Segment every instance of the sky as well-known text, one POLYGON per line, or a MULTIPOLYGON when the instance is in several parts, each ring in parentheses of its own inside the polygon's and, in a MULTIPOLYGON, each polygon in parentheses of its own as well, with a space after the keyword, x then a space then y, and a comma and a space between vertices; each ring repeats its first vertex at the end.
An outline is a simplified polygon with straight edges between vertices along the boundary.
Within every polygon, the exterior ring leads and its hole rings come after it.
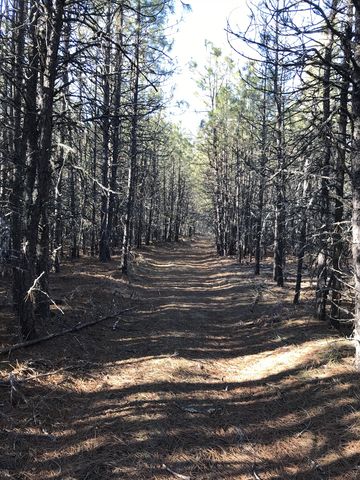
POLYGON ((243 29, 247 22, 247 13, 246 0, 186 0, 191 6, 191 12, 178 11, 178 15, 182 15, 183 19, 174 30, 173 37, 174 43, 171 55, 178 63, 177 73, 173 76, 171 82, 175 87, 175 94, 173 104, 170 109, 173 121, 179 121, 185 130, 189 130, 194 136, 201 120, 204 116, 204 106, 197 92, 196 79, 196 74, 189 69, 189 62, 193 60, 198 64, 200 69, 205 64, 206 56, 205 40, 211 41, 216 47, 221 48, 225 55, 231 56, 236 60, 242 61, 240 56, 230 47, 225 29, 228 21, 235 31, 238 25, 243 29), (182 100, 187 102, 188 106, 176 109, 176 103, 182 100))

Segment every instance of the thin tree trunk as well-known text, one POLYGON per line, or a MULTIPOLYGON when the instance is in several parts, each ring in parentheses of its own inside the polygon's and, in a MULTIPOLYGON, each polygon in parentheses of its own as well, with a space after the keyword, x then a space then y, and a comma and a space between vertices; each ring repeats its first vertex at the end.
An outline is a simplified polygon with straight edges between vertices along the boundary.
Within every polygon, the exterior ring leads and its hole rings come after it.
MULTIPOLYGON (((349 91, 349 79, 343 78, 341 83, 340 92, 339 132, 339 139, 337 149, 334 180, 335 184, 335 201, 333 243, 333 259, 332 272, 330 281, 331 293, 331 311, 330 318, 331 322, 334 326, 339 327, 339 320, 341 317, 341 301, 343 284, 342 277, 342 269, 341 260, 344 248, 343 232, 344 208, 344 191, 345 169, 347 142, 348 103, 349 91)), ((350 56, 349 45, 351 41, 352 34, 351 17, 351 6, 348 6, 348 21, 345 25, 343 48, 344 56, 343 66, 344 71, 348 71, 350 63, 350 56)))
POLYGON ((102 124, 103 141, 102 148, 103 157, 102 160, 102 180, 101 207, 100 237, 99 250, 99 260, 102 262, 108 262, 111 257, 110 253, 109 234, 108 222, 109 206, 109 159, 110 153, 109 149, 110 137, 110 99, 111 45, 108 39, 111 34, 111 19, 112 15, 111 8, 111 1, 108 4, 106 31, 107 39, 105 39, 104 51, 103 84, 103 101, 102 124))
POLYGON ((293 303, 298 304, 300 300, 302 279, 304 258, 306 250, 307 238, 307 227, 308 207, 307 202, 308 196, 309 182, 308 175, 309 165, 309 161, 310 160, 306 159, 304 169, 304 176, 302 198, 300 225, 298 253, 297 254, 297 273, 296 280, 295 293, 293 303))
POLYGON ((126 214, 125 227, 124 226, 122 253, 122 272, 127 274, 128 270, 129 259, 132 242, 133 222, 133 213, 136 196, 136 173, 138 150, 138 127, 139 105, 139 74, 140 52, 141 9, 141 5, 138 0, 137 9, 137 26, 134 62, 134 74, 133 109, 131 127, 131 137, 130 164, 128 174, 128 188, 126 214))
POLYGON ((360 10, 356 9, 355 18, 354 51, 354 58, 356 65, 353 76, 354 83, 353 84, 352 107, 353 129, 352 176, 353 198, 352 229, 352 248, 355 288, 354 336, 356 350, 355 355, 355 366, 360 371, 360 10))
MULTIPOLYGON (((333 34, 330 28, 327 33, 327 43, 325 47, 324 59, 323 88, 323 124, 324 154, 321 167, 321 200, 320 215, 322 226, 322 230, 320 238, 320 250, 318 255, 317 270, 316 312, 317 317, 321 320, 326 320, 326 309, 328 297, 329 263, 329 256, 328 237, 330 233, 330 201, 329 182, 332 144, 331 137, 331 132, 332 128, 331 123, 331 69, 333 41, 333 34)), ((334 20, 338 0, 333 0, 332 5, 332 12, 329 19, 329 23, 332 24, 334 20)))
POLYGON ((265 65, 264 80, 262 106, 262 118, 261 141, 261 151, 260 172, 258 198, 258 213, 256 221, 256 234, 255 257, 255 263, 254 274, 259 276, 260 272, 261 252, 262 229, 264 198, 265 180, 265 168, 267 161, 267 89, 267 65, 265 65))
POLYGON ((116 19, 116 37, 119 44, 118 48, 116 49, 115 68, 115 77, 114 98, 112 126, 112 163, 111 168, 109 202, 108 213, 107 236, 112 247, 114 243, 114 231, 113 233, 115 213, 117 198, 114 192, 116 192, 118 187, 117 177, 120 158, 120 150, 122 138, 122 124, 120 118, 120 104, 122 93, 123 71, 123 56, 122 52, 123 36, 122 32, 123 26, 123 6, 120 4, 118 13, 116 19))
POLYGON ((276 55, 274 65, 274 92, 276 108, 276 126, 275 130, 276 140, 276 151, 278 171, 277 178, 275 182, 276 195, 275 204, 275 225, 274 248, 274 266, 273 277, 279 287, 284 285, 285 244, 285 199, 284 146, 284 114, 282 88, 282 74, 280 70, 279 47, 279 8, 276 11, 276 36, 275 41, 276 55))

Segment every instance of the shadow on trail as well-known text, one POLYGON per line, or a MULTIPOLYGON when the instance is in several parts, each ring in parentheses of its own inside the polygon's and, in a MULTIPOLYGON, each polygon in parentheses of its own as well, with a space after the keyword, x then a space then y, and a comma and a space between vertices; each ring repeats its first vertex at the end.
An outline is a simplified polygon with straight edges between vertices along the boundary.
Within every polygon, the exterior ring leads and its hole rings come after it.
POLYGON ((161 467, 164 463, 174 470, 202 479, 231 479, 250 478, 255 470, 260 479, 287 479, 310 480, 328 478, 356 478, 359 458, 357 451, 346 450, 345 445, 359 439, 355 432, 345 428, 346 417, 360 407, 360 402, 356 395, 360 390, 351 386, 354 376, 337 376, 327 378, 320 393, 317 379, 281 388, 281 395, 273 388, 263 389, 264 383, 277 383, 291 375, 296 376, 299 370, 265 378, 260 382, 248 382, 226 385, 207 383, 147 383, 120 389, 106 389, 90 394, 78 394, 70 391, 72 405, 64 410, 61 404, 65 393, 61 390, 33 389, 32 395, 50 400, 42 410, 42 420, 51 435, 8 432, 1 434, 12 452, 2 458, 2 468, 22 479, 21 472, 35 470, 41 479, 127 479, 134 478, 134 471, 140 479, 166 478, 170 475, 161 467), (35 447, 37 461, 27 462, 27 453, 35 447), (66 431, 56 429, 58 423, 66 423, 66 431), (331 452, 336 452, 338 458, 331 454, 326 461, 320 459, 327 456, 331 452), (291 427, 285 420, 288 416, 292 418, 291 427), (193 409, 200 413, 190 413, 189 408, 193 409))
MULTIPOLYGON (((134 478, 148 480, 175 478, 163 465, 180 474, 203 480, 288 479, 306 480, 329 479, 356 479, 359 472, 360 396, 359 375, 340 367, 331 370, 327 358, 315 359, 317 344, 314 339, 325 343, 332 338, 324 326, 309 320, 306 306, 295 308, 291 304, 286 293, 272 286, 267 277, 255 278, 248 266, 239 266, 230 260, 221 260, 213 255, 206 241, 176 246, 150 247, 141 252, 130 283, 138 298, 138 311, 120 321, 118 329, 113 330, 112 324, 101 325, 84 334, 83 338, 97 337, 100 343, 75 349, 76 341, 70 339, 66 347, 59 341, 54 342, 50 358, 54 365, 60 365, 59 352, 63 355, 61 361, 69 364, 84 361, 84 368, 72 371, 60 384, 29 384, 24 386, 24 395, 29 401, 12 407, 3 391, 1 420, 5 425, 0 437, 3 450, 0 470, 13 479, 32 478, 66 480, 125 480, 134 478)), ((118 288, 119 273, 111 264, 103 278, 96 266, 99 289, 118 288)), ((40 363, 44 351, 40 345, 33 353, 40 363)), ((75 271, 70 282, 81 282, 81 275, 75 271)))

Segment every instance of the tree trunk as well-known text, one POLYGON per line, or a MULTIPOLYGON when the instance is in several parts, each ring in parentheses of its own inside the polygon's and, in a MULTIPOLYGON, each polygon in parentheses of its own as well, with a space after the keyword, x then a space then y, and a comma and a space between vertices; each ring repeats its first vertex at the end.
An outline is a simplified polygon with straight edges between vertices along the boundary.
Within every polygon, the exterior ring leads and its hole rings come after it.
MULTIPOLYGON (((331 125, 331 69, 333 41, 333 34, 330 28, 327 33, 328 38, 326 43, 324 56, 323 91, 323 130, 324 152, 321 168, 321 184, 320 213, 321 223, 320 250, 318 255, 317 274, 316 309, 316 315, 321 320, 326 320, 326 310, 328 295, 329 265, 329 256, 328 237, 330 233, 330 200, 329 183, 331 155, 332 146, 331 135, 332 126, 331 125)), ((329 23, 332 24, 334 20, 336 12, 338 0, 333 0, 332 5, 332 12, 329 19, 329 23)))
MULTIPOLYGON (((340 93, 340 106, 338 128, 339 126, 339 138, 337 148, 336 162, 334 171, 335 193, 334 229, 333 236, 332 272, 330 281, 331 293, 331 310, 330 319, 332 324, 338 328, 340 326, 339 321, 341 317, 341 301, 343 284, 341 259, 343 254, 344 247, 343 230, 344 210, 344 189, 346 157, 347 141, 348 105, 349 89, 349 80, 345 77, 341 80, 340 93)), ((344 71, 349 71, 351 53, 349 50, 352 34, 352 29, 351 20, 352 14, 350 5, 348 8, 348 20, 345 24, 344 33, 343 51, 344 57, 343 65, 344 71)))
POLYGON ((307 202, 308 198, 309 178, 308 180, 309 168, 309 161, 310 160, 306 159, 304 167, 304 174, 303 189, 301 203, 300 231, 299 234, 297 260, 297 273, 296 280, 295 293, 293 303, 298 304, 300 300, 303 267, 303 263, 306 250, 307 236, 307 225, 308 207, 307 202))
POLYGON ((116 50, 115 57, 115 77, 113 114, 112 125, 112 163, 111 167, 109 200, 108 215, 107 236, 112 248, 114 245, 114 226, 115 212, 117 203, 117 197, 115 193, 118 187, 118 183, 117 178, 120 159, 120 154, 122 138, 122 124, 120 118, 120 104, 122 93, 123 71, 123 54, 121 49, 123 44, 123 35, 122 31, 123 27, 123 7, 120 3, 116 21, 116 38, 119 45, 116 50))
POLYGON ((353 210, 352 217, 352 247, 355 289, 354 335, 356 351, 355 356, 355 366, 360 371, 360 10, 356 9, 355 18, 354 51, 354 59, 356 64, 354 69, 353 80, 352 110, 353 120, 353 140, 352 163, 353 210))
POLYGON ((275 215, 274 250, 274 264, 273 277, 279 287, 284 285, 285 244, 285 175, 284 170, 285 166, 284 149, 284 115, 282 85, 282 73, 280 68, 279 47, 279 9, 277 9, 275 15, 276 15, 275 44, 274 79, 274 93, 276 108, 276 124, 275 128, 276 142, 276 151, 278 174, 275 183, 275 215))
POLYGON ((102 182, 101 205, 100 239, 99 248, 99 260, 102 262, 108 262, 111 257, 110 253, 109 234, 108 222, 109 206, 109 182, 110 130, 110 99, 111 47, 109 38, 111 34, 111 2, 109 2, 107 14, 106 33, 107 38, 104 41, 104 55, 103 78, 103 101, 102 124, 102 132, 103 136, 102 141, 102 182))
POLYGON ((133 224, 133 211, 136 198, 136 173, 138 150, 138 126, 139 104, 138 100, 139 94, 139 75, 140 53, 140 41, 141 19, 141 6, 138 0, 137 9, 137 26, 134 62, 134 75, 133 98, 133 108, 131 124, 131 134, 130 163, 128 173, 128 190, 127 197, 126 216, 123 236, 122 257, 122 272, 127 274, 128 270, 129 259, 132 242, 133 224))

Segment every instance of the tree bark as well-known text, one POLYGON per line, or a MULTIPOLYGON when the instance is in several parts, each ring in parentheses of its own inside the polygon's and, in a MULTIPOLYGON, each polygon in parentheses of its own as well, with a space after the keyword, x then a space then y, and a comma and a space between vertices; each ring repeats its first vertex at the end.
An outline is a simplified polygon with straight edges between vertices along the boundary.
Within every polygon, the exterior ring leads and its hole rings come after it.
POLYGON ((354 338, 356 351, 355 354, 355 366, 360 371, 360 9, 355 8, 354 56, 355 66, 353 73, 353 88, 352 103, 353 125, 352 166, 352 183, 353 193, 352 204, 353 208, 352 217, 352 248, 354 275, 355 297, 354 328, 354 338))
POLYGON ((123 273, 128 274, 128 269, 129 259, 132 242, 133 228, 133 213, 136 196, 136 174, 138 150, 138 137, 139 95, 139 77, 140 55, 140 41, 141 19, 141 5, 138 0, 137 9, 137 18, 135 47, 134 58, 134 75, 133 98, 133 108, 131 124, 131 139, 130 162, 128 173, 128 187, 125 226, 123 235, 122 258, 122 263, 121 268, 123 273))

